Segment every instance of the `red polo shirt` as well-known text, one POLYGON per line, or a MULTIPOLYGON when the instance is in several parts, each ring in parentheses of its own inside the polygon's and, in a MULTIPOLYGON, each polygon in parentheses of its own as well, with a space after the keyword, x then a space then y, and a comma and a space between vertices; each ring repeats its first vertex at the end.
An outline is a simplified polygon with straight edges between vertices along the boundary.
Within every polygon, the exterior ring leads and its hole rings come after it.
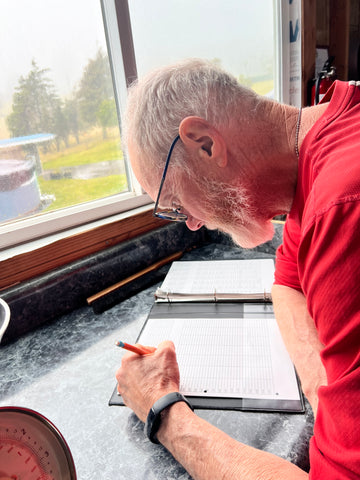
POLYGON ((275 283, 288 286, 302 291, 306 297, 308 309, 315 323, 320 340, 325 346, 321 354, 328 378, 328 386, 319 388, 319 407, 310 448, 310 478, 323 480, 360 479, 360 291, 360 206, 360 83, 336 82, 322 102, 331 100, 325 112, 305 137, 300 152, 297 190, 293 205, 284 229, 283 243, 277 253, 275 283))

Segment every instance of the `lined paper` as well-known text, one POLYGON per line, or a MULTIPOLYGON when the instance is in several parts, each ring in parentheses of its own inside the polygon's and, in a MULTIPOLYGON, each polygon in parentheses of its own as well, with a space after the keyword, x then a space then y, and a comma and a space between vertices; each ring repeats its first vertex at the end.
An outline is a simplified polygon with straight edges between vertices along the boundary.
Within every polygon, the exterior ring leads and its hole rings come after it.
POLYGON ((299 392, 294 367, 284 345, 275 318, 149 318, 137 342, 147 345, 156 345, 164 340, 172 340, 175 344, 181 379, 180 390, 184 395, 193 396, 225 397, 299 400, 299 392))
POLYGON ((247 297, 255 296, 263 297, 265 293, 270 296, 271 289, 274 279, 274 263, 272 259, 252 259, 250 260, 230 260, 174 262, 173 263, 161 287, 157 291, 157 295, 161 298, 166 298, 167 295, 182 295, 186 296, 207 295, 213 296, 220 295, 241 295, 247 297))

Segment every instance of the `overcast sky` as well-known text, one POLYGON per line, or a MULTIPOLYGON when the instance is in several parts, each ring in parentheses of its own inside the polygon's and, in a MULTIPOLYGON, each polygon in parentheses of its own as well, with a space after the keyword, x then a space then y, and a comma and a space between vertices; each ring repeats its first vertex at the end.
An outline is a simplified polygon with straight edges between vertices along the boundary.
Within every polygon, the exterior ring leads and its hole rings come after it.
POLYGON ((263 72, 262 59, 267 57, 272 59, 273 51, 273 0, 154 0, 150 1, 129 0, 130 12, 133 19, 132 26, 137 56, 141 58, 138 68, 140 74, 152 67, 154 57, 161 63, 165 64, 176 60, 180 57, 204 57, 209 59, 218 58, 222 60, 222 66, 236 74, 253 75, 259 75, 263 72))
POLYGON ((3 68, 0 78, 0 96, 11 87, 20 75, 27 75, 31 67, 31 60, 35 59, 41 68, 50 68, 52 72, 51 76, 56 82, 57 87, 64 92, 71 90, 75 78, 78 78, 88 58, 93 57, 98 47, 105 45, 99 0, 0 0, 0 64, 3 68))
MULTIPOLYGON (((168 63, 183 57, 198 56, 210 59, 219 58, 223 66, 236 74, 259 75, 263 70, 264 58, 272 59, 273 43, 273 33, 272 0, 129 0, 132 19, 139 75, 155 65, 168 63)), ((106 48, 99 0, 1 0, 0 31, 0 63, 1 67, 0 84, 0 111, 11 104, 11 97, 20 75, 26 76, 31 68, 31 60, 35 59, 40 68, 50 68, 50 75, 61 95, 68 95, 81 77, 81 73, 89 58, 93 57, 99 47, 106 48)))

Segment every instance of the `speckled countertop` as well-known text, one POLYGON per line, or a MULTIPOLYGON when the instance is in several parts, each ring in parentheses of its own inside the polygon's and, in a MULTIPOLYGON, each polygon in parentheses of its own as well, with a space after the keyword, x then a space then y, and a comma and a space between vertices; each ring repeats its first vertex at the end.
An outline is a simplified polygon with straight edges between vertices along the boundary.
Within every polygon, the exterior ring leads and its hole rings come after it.
MULTIPOLYGON (((120 364, 122 352, 114 346, 114 341, 121 338, 131 342, 135 341, 141 327, 146 319, 154 300, 155 285, 124 301, 102 314, 95 314, 90 307, 82 307, 21 337, 0 349, 0 406, 11 405, 27 407, 40 412, 53 422, 63 434, 72 452, 79 480, 99 479, 104 480, 128 479, 185 480, 191 478, 163 447, 151 444, 144 436, 143 425, 127 407, 108 406, 108 401, 115 385, 115 372, 120 364)), ((306 402, 306 414, 253 413, 247 412, 200 410, 197 414, 238 440, 288 459, 304 469, 308 469, 308 442, 312 433, 313 419, 310 407, 306 402)), ((227 245, 208 245, 186 254, 183 259, 242 258, 267 256, 266 254, 242 251, 227 245)))

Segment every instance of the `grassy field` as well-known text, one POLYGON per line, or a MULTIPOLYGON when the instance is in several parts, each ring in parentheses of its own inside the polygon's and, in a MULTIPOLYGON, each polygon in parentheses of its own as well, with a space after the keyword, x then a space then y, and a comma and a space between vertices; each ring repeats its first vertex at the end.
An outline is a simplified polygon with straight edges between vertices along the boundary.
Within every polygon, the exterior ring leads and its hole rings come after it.
MULTIPOLYGON (((56 198, 45 211, 49 211, 66 207, 110 196, 127 190, 127 183, 125 174, 86 179, 78 179, 64 178, 47 180, 40 176, 38 178, 40 190, 42 195, 52 195, 56 198)), ((110 135, 108 139, 103 140, 100 132, 95 130, 82 136, 79 145, 73 140, 69 148, 63 148, 60 152, 52 151, 45 154, 40 153, 41 162, 44 172, 51 170, 54 172, 59 171, 63 167, 68 167, 89 164, 104 161, 123 159, 123 154, 120 147, 120 141, 118 133, 110 135)))
POLYGON ((54 195, 56 200, 44 211, 48 211, 63 208, 116 194, 127 189, 127 184, 125 175, 113 175, 106 177, 94 178, 86 180, 72 179, 46 180, 40 177, 39 182, 40 190, 42 195, 54 195))
POLYGON ((53 151, 45 154, 41 154, 42 165, 44 170, 56 170, 62 167, 81 165, 93 163, 108 160, 123 159, 119 135, 113 134, 104 140, 99 131, 95 130, 80 137, 80 144, 76 144, 73 139, 69 148, 63 149, 59 152, 53 151))

